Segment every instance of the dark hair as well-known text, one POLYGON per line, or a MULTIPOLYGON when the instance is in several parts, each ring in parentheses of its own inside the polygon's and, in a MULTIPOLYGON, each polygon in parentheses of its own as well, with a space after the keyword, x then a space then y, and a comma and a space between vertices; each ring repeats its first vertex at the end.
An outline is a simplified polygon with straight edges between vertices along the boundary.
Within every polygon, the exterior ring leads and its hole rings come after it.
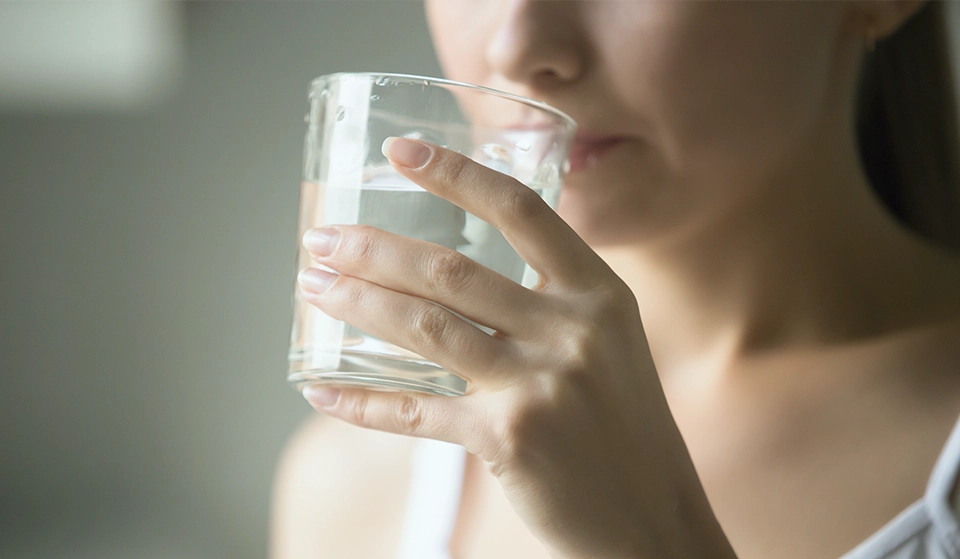
POLYGON ((866 54, 861 71, 857 102, 857 136, 861 157, 869 179, 880 198, 902 222, 931 240, 960 249, 960 146, 954 84, 951 70, 945 11, 947 2, 932 0, 923 7, 893 35, 877 43, 873 51, 866 54))

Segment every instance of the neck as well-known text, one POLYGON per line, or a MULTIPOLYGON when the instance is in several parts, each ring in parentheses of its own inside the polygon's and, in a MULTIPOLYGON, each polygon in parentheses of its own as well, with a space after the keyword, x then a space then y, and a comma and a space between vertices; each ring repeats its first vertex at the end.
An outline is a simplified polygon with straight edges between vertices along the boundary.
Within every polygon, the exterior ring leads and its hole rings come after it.
POLYGON ((758 191, 767 195, 755 196, 721 218, 668 241, 601 248, 597 251, 632 289, 638 300, 650 346, 660 372, 688 369, 732 369, 737 361, 771 349, 795 348, 861 340, 938 319, 960 316, 960 305, 943 307, 935 295, 919 301, 916 293, 944 294, 952 281, 960 285, 960 270, 955 259, 926 245, 896 223, 874 197, 858 160, 852 130, 841 130, 834 134, 825 134, 758 191))

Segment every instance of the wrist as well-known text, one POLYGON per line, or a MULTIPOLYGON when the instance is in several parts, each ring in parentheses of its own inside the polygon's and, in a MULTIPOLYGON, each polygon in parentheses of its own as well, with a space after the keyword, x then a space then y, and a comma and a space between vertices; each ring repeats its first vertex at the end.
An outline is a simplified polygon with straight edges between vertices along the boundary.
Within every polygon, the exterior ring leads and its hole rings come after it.
POLYGON ((647 547, 630 559, 737 559, 736 555, 711 508, 701 487, 698 482, 695 487, 688 490, 685 497, 676 499, 673 504, 673 510, 666 514, 657 528, 647 547))

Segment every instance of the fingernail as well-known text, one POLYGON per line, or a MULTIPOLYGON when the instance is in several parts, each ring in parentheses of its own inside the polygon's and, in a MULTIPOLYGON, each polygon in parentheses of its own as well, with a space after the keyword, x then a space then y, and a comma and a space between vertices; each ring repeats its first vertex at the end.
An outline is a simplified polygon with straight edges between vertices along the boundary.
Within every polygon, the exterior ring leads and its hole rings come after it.
POLYGON ((308 230, 304 235, 302 241, 304 246, 307 250, 320 256, 327 256, 331 254, 336 247, 339 237, 339 230, 332 228, 318 228, 308 230))
POLYGON ((432 153, 432 149, 423 143, 403 138, 389 137, 384 142, 382 146, 382 153, 393 161, 402 166, 415 169, 423 166, 429 159, 432 153))
POLYGON ((334 406, 338 401, 341 390, 339 389, 314 385, 309 385, 303 389, 302 393, 305 399, 314 407, 326 408, 334 406))
POLYGON ((298 275, 298 283, 306 290, 315 293, 323 293, 338 276, 315 268, 308 268, 301 271, 298 275))

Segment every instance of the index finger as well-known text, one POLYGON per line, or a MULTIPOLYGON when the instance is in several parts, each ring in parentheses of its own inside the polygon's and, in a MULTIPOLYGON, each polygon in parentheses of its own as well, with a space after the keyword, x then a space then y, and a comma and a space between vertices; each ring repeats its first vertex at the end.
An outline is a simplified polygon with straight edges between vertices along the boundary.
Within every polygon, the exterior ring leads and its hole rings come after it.
POLYGON ((517 252, 540 276, 540 284, 555 283, 571 287, 588 287, 599 283, 607 266, 571 228, 547 204, 537 193, 517 180, 480 164, 461 154, 420 141, 403 138, 388 138, 383 145, 383 151, 401 174, 426 190, 447 200, 496 227, 517 252))

